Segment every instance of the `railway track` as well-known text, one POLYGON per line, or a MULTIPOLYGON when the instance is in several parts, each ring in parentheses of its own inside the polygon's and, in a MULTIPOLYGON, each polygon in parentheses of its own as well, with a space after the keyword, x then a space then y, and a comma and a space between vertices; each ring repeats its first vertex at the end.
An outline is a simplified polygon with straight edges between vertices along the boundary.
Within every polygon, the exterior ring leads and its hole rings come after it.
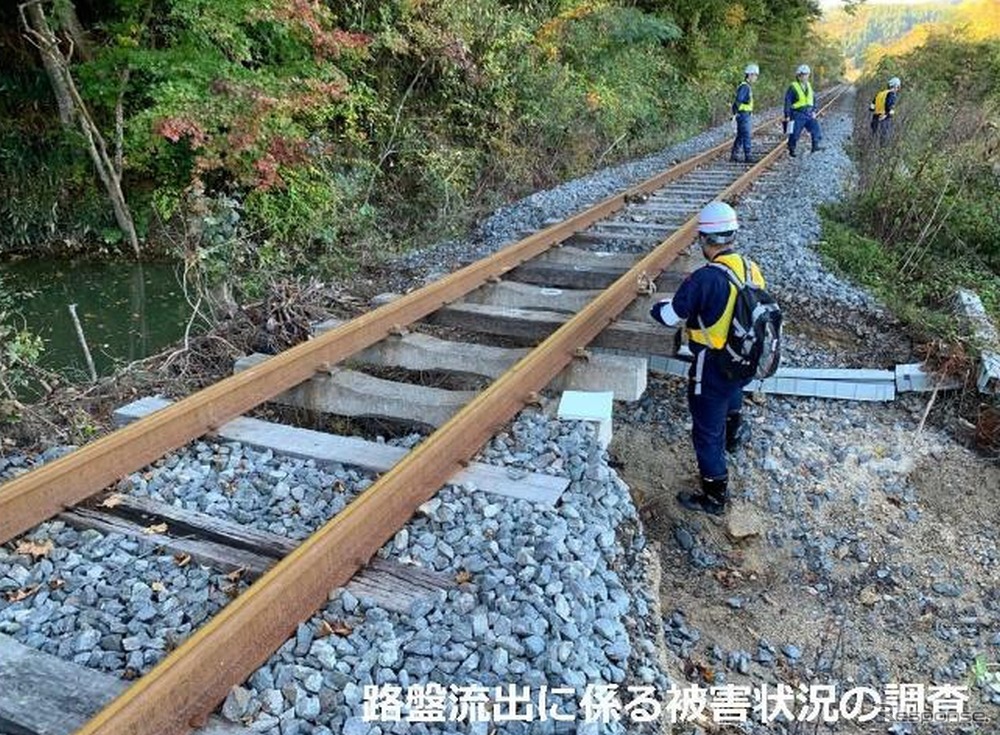
MULTIPOLYGON (((457 476, 477 473, 478 482, 490 483, 488 470, 469 463, 480 447, 568 366, 588 360, 587 345, 646 354, 665 354, 672 341, 662 328, 643 321, 649 300, 672 290, 697 263, 682 254, 693 238, 697 208, 714 198, 733 199, 785 152, 773 121, 765 121, 754 135, 756 144, 772 150, 752 167, 728 163, 729 140, 562 222, 555 223, 418 291, 402 296, 350 322, 334 325, 317 337, 268 360, 249 360, 236 375, 172 405, 148 404, 129 415, 133 422, 108 436, 0 486, 0 542, 8 541, 57 515, 78 525, 127 535, 148 532, 136 519, 160 518, 173 532, 192 531, 200 540, 153 534, 154 542, 229 571, 243 570, 258 580, 84 726, 80 733, 181 733, 201 724, 235 684, 242 682, 326 600, 329 590, 347 584, 424 502, 457 476), (298 433, 282 448, 293 451, 296 440, 321 444, 339 460, 384 474, 300 544, 201 517, 174 518, 167 509, 122 498, 98 508, 72 510, 122 478, 200 436, 239 431, 269 435, 267 441, 278 442, 277 429, 237 418, 266 401, 288 397, 319 379, 362 391, 356 373, 335 367, 363 352, 369 361, 392 363, 379 349, 413 340, 408 328, 421 321, 538 345, 534 349, 506 350, 494 357, 510 369, 463 368, 493 380, 479 392, 470 391, 432 417, 430 410, 443 396, 431 394, 416 414, 437 430, 412 450, 359 459, 369 448, 298 433)), ((420 369, 461 370, 462 346, 448 344, 428 349, 426 340, 420 369)), ((399 569, 376 565, 359 584, 398 590, 399 569)), ((444 583, 432 576, 421 580, 410 572, 409 587, 444 583)), ((402 389, 401 403, 416 401, 409 389, 402 389)), ((542 494, 559 490, 539 485, 529 491, 542 494)))

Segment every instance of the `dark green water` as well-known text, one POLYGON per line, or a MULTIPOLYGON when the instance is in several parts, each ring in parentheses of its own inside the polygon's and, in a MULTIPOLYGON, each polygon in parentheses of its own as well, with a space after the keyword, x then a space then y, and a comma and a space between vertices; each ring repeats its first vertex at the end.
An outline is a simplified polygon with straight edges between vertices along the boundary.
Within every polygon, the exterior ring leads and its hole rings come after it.
POLYGON ((76 379, 87 379, 86 361, 67 306, 74 303, 98 373, 102 375, 110 374, 116 366, 154 354, 182 337, 191 313, 180 283, 181 266, 170 264, 78 263, 59 261, 24 261, 15 263, 0 263, 0 287, 15 294, 14 308, 29 330, 42 337, 46 345, 40 364, 76 379))

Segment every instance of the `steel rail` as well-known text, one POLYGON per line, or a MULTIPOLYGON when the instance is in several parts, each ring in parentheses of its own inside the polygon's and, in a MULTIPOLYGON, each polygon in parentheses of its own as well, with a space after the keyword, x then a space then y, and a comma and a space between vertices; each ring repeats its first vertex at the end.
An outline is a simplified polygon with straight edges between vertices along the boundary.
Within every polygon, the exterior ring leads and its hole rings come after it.
POLYGON ((471 264, 435 282, 353 320, 317 338, 295 346, 246 371, 236 374, 47 464, 0 485, 0 544, 100 491, 117 480, 304 381, 317 372, 343 360, 507 272, 624 207, 636 195, 647 194, 680 177, 722 153, 729 143, 724 142, 676 165, 622 193, 607 198, 592 207, 509 246, 487 258, 471 264))
POLYGON ((724 141, 623 192, 612 196, 558 224, 553 225, 391 303, 382 306, 319 337, 291 348, 259 365, 217 383, 64 456, 0 485, 0 544, 93 495, 124 476, 310 378, 313 374, 341 361, 509 271, 622 208, 635 196, 650 193, 723 153, 731 143, 724 141))
MULTIPOLYGON (((132 424, 0 486, 0 544, 7 541, 101 490, 111 483, 311 377, 316 372, 338 362, 392 334, 399 327, 417 321, 443 305, 457 299, 624 207, 633 196, 649 193, 678 178, 724 152, 730 144, 727 140, 673 167, 558 224, 545 229, 486 258, 327 333, 284 352, 250 370, 239 373, 132 424)), ((764 121, 754 129, 759 130, 772 121, 764 121)))
MULTIPOLYGON (((687 246, 695 232, 696 217, 690 218, 622 277, 505 373, 347 506, 149 672, 92 719, 77 735, 180 735, 202 722, 234 685, 245 680, 277 650, 299 625, 323 605, 331 589, 344 584, 412 516, 414 512, 471 459, 477 450, 564 367, 635 299, 639 285, 651 274, 659 274, 687 246)), ((722 191, 718 198, 729 198, 743 191, 763 169, 758 163, 722 191)), ((766 158, 780 155, 781 142, 766 158)))

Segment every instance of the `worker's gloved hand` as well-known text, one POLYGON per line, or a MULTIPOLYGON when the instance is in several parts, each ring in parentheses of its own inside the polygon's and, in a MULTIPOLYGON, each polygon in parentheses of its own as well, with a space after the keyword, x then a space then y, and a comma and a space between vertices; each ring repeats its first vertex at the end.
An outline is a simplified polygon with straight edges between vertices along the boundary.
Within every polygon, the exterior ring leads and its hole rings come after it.
POLYGON ((653 319, 669 327, 675 327, 681 324, 682 320, 674 310, 671 303, 671 299, 664 299, 653 304, 650 313, 653 319))
POLYGON ((673 352, 674 356, 681 360, 690 361, 693 359, 693 354, 685 338, 685 330, 679 329, 675 332, 674 339, 674 348, 673 352))

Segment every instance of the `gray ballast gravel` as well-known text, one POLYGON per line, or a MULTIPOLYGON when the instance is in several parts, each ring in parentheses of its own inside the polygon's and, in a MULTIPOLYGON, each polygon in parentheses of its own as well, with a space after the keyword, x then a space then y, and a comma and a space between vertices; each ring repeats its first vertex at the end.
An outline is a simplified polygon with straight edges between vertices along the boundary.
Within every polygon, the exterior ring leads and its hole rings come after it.
MULTIPOLYGON (((388 612, 345 591, 334 592, 324 612, 307 622, 228 704, 229 716, 250 721, 255 730, 273 733, 391 733, 488 732, 486 722, 410 722, 421 710, 405 706, 407 691, 426 691, 421 687, 487 687, 491 698, 496 687, 511 684, 528 688, 535 699, 543 687, 572 689, 552 696, 549 703, 578 718, 573 722, 503 722, 504 733, 587 732, 595 725, 576 712, 576 702, 590 684, 618 685, 623 695, 629 686, 650 686, 663 693, 669 684, 656 662, 654 640, 659 622, 651 613, 654 605, 644 574, 645 539, 636 532, 635 510, 625 486, 610 468, 589 424, 560 422, 527 412, 483 450, 480 460, 517 469, 564 473, 573 480, 556 510, 449 486, 422 507, 416 517, 379 551, 381 556, 455 574, 464 584, 431 602, 415 602, 407 615, 388 612), (364 722, 365 686, 399 687, 404 704, 398 721, 364 722), (325 623, 347 634, 318 636, 325 623)), ((608 725, 604 732, 635 732, 637 727, 626 722, 608 725)))
MULTIPOLYGON (((508 467, 512 478, 532 470, 567 476, 573 480, 556 509, 449 485, 379 552, 385 558, 453 574, 463 584, 433 601, 415 603, 407 615, 391 613, 346 591, 335 591, 326 609, 305 624, 244 686, 234 689, 222 708, 223 716, 269 733, 487 732, 485 722, 427 724, 407 721, 409 709, 404 705, 399 722, 364 722, 365 685, 416 687, 495 687, 509 684, 529 688, 533 697, 550 687, 548 707, 582 720, 575 706, 590 684, 642 686, 665 692, 669 682, 658 666, 654 642, 659 624, 645 574, 645 543, 626 487, 609 468, 590 425, 526 413, 484 449, 479 460, 508 467)), ((239 582, 161 553, 143 542, 93 531, 78 532, 52 521, 28 534, 37 544, 53 543, 43 558, 0 550, 0 589, 14 599, 20 589, 30 593, 21 601, 0 601, 0 630, 34 647, 100 670, 128 676, 145 672, 239 591, 239 582)), ((336 512, 371 479, 339 466, 317 468, 313 462, 278 457, 232 443, 199 442, 124 480, 119 488, 299 539, 336 512)), ((596 723, 503 722, 504 732, 590 731, 596 723)), ((608 726, 607 732, 626 732, 625 722, 608 726)))
POLYGON ((270 450, 260 450, 237 443, 199 442, 155 464, 151 471, 134 474, 119 484, 119 491, 144 496, 189 510, 201 512, 268 532, 294 539, 303 539, 339 512, 358 494, 372 483, 372 477, 367 473, 335 464, 321 467, 314 461, 276 455, 270 450))
POLYGON ((215 572, 159 552, 153 544, 90 530, 79 532, 56 520, 39 525, 11 550, 0 546, 0 633, 10 635, 26 645, 100 671, 128 677, 144 673, 239 593, 244 585, 215 572), (16 552, 25 541, 33 542, 39 555, 16 552))

